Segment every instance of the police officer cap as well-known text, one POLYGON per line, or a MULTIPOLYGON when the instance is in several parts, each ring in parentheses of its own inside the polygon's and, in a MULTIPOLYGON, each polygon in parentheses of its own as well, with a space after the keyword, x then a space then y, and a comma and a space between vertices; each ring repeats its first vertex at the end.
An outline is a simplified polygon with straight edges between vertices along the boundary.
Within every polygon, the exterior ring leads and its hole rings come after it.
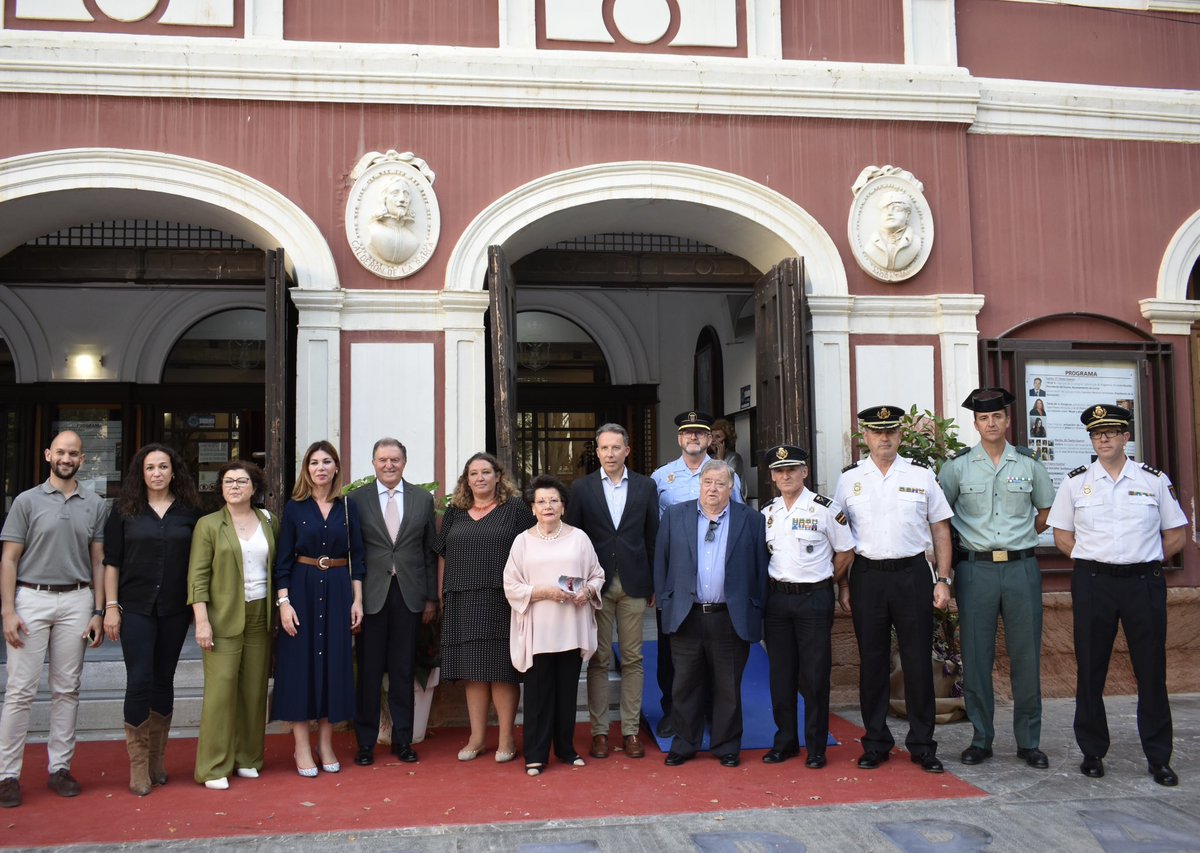
POLYGON ((967 409, 979 413, 985 413, 1003 410, 1015 401, 1016 397, 1005 388, 976 388, 961 405, 967 409))
POLYGON ((807 464, 808 454, 805 450, 797 446, 787 445, 778 445, 766 451, 763 456, 763 465, 770 469, 793 467, 807 464))
POLYGON ((1086 409, 1081 415, 1080 419, 1088 432, 1099 429, 1110 428, 1117 428, 1128 433, 1133 414, 1125 408, 1111 404, 1097 404, 1086 409))
POLYGON ((879 430, 887 430, 897 428, 904 413, 902 408, 892 405, 881 405, 859 411, 857 417, 862 426, 879 430))
POLYGON ((674 420, 679 432, 687 430, 695 430, 710 431, 714 421, 713 417, 707 413, 694 410, 679 413, 674 420))

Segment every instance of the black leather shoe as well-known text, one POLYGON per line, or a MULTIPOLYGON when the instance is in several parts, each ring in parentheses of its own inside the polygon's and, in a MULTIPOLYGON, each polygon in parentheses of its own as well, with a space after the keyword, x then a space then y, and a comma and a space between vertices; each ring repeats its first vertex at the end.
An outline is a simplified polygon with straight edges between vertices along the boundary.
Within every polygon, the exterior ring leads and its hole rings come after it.
POLYGON ((658 724, 655 730, 655 736, 660 739, 666 739, 674 737, 675 733, 672 726, 669 721, 669 717, 665 716, 658 724))
POLYGON ((1155 782, 1163 786, 1172 787, 1177 786, 1179 781, 1175 772, 1167 765, 1156 765, 1150 764, 1149 771, 1155 782))
POLYGON ((962 752, 960 759, 962 764, 967 765, 978 765, 993 757, 993 749, 971 746, 962 752))
POLYGON ((1105 774, 1102 759, 1098 757, 1089 756, 1085 756, 1080 766, 1080 772, 1091 778, 1102 778, 1105 774))
POLYGON ((866 750, 858 760, 858 767, 862 769, 875 769, 890 759, 890 753, 872 750, 866 750))
POLYGON ((71 798, 79 795, 81 791, 81 786, 71 775, 67 769, 63 768, 56 771, 49 776, 47 785, 50 790, 62 797, 71 798))
POLYGON ((0 780, 0 808, 12 808, 20 806, 22 801, 20 786, 17 778, 13 777, 0 780))
POLYGON ((740 762, 739 754, 733 753, 720 756, 719 759, 721 766, 733 768, 739 766, 740 762))
POLYGON ((664 762, 666 766, 673 767, 679 766, 690 760, 692 756, 683 755, 672 751, 667 754, 664 762))
POLYGON ((816 754, 810 753, 806 759, 805 764, 806 768, 813 769, 821 769, 826 766, 827 760, 824 753, 816 754))
POLYGON ((374 764, 374 748, 369 746, 364 746, 359 748, 354 759, 355 764, 361 766, 368 766, 374 764))
POLYGON ((409 743, 400 745, 393 745, 392 750, 393 755, 402 762, 407 763, 415 763, 419 761, 418 755, 409 743))
POLYGON ((1017 751, 1017 757, 1024 760, 1030 767, 1037 769, 1048 769, 1049 765, 1048 758, 1044 752, 1037 748, 1019 748, 1017 751))
POLYGON ((912 755, 911 758, 912 763, 919 765, 924 772, 938 774, 944 773, 944 768, 941 762, 934 753, 924 753, 920 755, 912 755))
POLYGON ((773 749, 764 754, 762 758, 763 763, 768 764, 777 764, 782 763, 792 757, 798 755, 798 749, 789 749, 785 750, 773 749))

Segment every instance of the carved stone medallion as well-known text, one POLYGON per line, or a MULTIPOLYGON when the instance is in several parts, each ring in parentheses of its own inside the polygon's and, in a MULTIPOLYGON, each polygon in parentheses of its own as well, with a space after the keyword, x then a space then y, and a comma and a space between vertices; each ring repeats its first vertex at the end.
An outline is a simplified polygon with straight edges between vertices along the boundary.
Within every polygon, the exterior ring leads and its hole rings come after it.
POLYGON ((350 175, 354 183, 347 199, 345 222, 347 238, 356 257, 363 266, 379 277, 390 279, 404 278, 417 272, 431 257, 440 234, 440 211, 432 185, 436 176, 425 162, 410 152, 400 153, 390 149, 386 154, 371 152, 363 156, 350 175))
POLYGON ((923 184, 911 173, 893 166, 870 166, 862 171, 852 187, 854 195, 848 222, 848 236, 855 259, 861 268, 875 279, 886 282, 898 282, 912 277, 923 267, 931 251, 934 233, 932 213, 923 193, 923 184))

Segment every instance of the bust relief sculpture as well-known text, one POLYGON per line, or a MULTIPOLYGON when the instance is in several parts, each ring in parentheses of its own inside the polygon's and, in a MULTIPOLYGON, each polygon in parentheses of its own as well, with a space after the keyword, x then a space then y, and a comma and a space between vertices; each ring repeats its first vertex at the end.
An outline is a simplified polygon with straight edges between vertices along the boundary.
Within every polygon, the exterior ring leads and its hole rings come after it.
POLYGON ((854 195, 848 226, 848 236, 856 261, 863 270, 880 281, 895 282, 910 278, 922 268, 929 254, 933 238, 933 227, 931 211, 923 195, 923 184, 910 173, 892 166, 878 167, 872 166, 863 170, 852 188, 854 195))
POLYGON ((433 188, 434 173, 424 161, 410 153, 401 154, 391 150, 384 154, 372 152, 363 157, 349 176, 355 181, 348 198, 345 218, 347 238, 356 257, 363 266, 382 278, 396 279, 412 275, 425 264, 433 253, 440 231, 440 214, 433 188))

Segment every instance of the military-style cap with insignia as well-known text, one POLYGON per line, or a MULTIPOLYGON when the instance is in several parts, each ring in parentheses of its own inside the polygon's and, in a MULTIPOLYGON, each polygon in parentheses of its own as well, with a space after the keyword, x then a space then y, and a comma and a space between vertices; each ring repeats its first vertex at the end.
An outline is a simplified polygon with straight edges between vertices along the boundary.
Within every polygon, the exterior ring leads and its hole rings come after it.
POLYGON ((762 464, 769 469, 774 469, 799 466, 807 464, 809 456, 805 450, 799 447, 790 445, 778 445, 766 451, 762 458, 762 464))
POLYGON ((678 414, 674 420, 678 431, 693 430, 711 431, 714 420, 712 416, 704 412, 692 410, 678 414))
POLYGON ((1088 432, 1100 429, 1115 428, 1128 432, 1132 417, 1132 413, 1128 410, 1114 404, 1097 404, 1086 409, 1081 415, 1080 419, 1088 432))
POLYGON ((1003 388, 995 387, 991 388, 977 388, 963 401, 962 406, 967 409, 979 413, 985 413, 1003 410, 1014 402, 1016 398, 1012 393, 1003 388))
POLYGON ((860 424, 864 427, 880 430, 889 430, 899 427, 901 418, 905 410, 893 405, 882 405, 861 410, 857 415, 860 424))

